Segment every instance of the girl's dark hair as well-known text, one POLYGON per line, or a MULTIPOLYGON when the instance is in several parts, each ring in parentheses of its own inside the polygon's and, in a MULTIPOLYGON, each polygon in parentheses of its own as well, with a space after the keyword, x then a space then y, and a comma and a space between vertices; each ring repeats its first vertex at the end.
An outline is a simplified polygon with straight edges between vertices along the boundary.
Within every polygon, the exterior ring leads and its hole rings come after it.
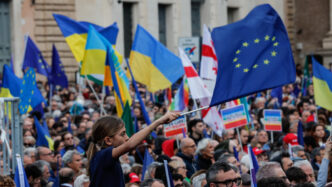
POLYGON ((100 149, 108 147, 104 144, 104 138, 108 136, 111 137, 115 136, 118 131, 122 128, 124 127, 124 122, 119 118, 115 116, 106 116, 98 119, 95 123, 92 128, 92 136, 91 134, 92 141, 89 146, 87 153, 87 157, 89 161, 88 169, 88 173, 89 175, 90 163, 91 159, 92 159, 96 152, 98 152, 100 149))

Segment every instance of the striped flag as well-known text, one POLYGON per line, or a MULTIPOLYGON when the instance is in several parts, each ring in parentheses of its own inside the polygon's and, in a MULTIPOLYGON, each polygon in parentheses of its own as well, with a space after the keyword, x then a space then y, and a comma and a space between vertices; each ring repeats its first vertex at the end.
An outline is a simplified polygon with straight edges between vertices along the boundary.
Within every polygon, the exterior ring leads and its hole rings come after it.
POLYGON ((256 174, 258 172, 259 166, 256 158, 253 152, 251 145, 248 145, 248 150, 250 161, 250 169, 251 183, 251 187, 257 187, 256 174))
POLYGON ((207 86, 210 92, 212 93, 213 91, 216 79, 218 67, 218 63, 213 44, 210 31, 209 31, 207 26, 204 23, 203 30, 202 53, 201 64, 200 71, 200 75, 203 80, 203 81, 207 86))
POLYGON ((187 77, 184 77, 182 83, 176 93, 169 107, 169 110, 172 111, 182 111, 187 107, 189 99, 189 93, 188 82, 186 78, 187 77))
POLYGON ((180 56, 185 72, 186 78, 187 76, 189 88, 191 92, 192 98, 195 99, 211 98, 212 95, 211 94, 206 88, 207 88, 200 77, 199 77, 197 72, 192 64, 190 60, 183 50, 184 49, 179 48, 179 52, 180 56))
MULTIPOLYGON (((200 101, 201 106, 208 106, 210 103, 211 98, 211 94, 202 80, 198 75, 197 72, 191 62, 182 49, 179 49, 179 52, 181 60, 185 70, 185 74, 188 80, 189 89, 193 99, 199 99, 200 101)), ((223 126, 221 122, 222 121, 221 116, 218 111, 216 107, 212 107, 201 111, 203 112, 202 113, 202 117, 204 122, 209 125, 218 136, 221 136, 222 132, 223 126)))

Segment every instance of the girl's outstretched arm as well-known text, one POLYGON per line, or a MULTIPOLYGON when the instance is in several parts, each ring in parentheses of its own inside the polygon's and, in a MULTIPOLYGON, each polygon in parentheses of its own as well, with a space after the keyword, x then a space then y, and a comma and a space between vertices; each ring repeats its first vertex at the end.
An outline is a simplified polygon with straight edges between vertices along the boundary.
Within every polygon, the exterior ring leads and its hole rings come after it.
POLYGON ((113 148, 112 155, 113 158, 116 158, 122 155, 136 147, 139 143, 140 143, 158 126, 162 124, 166 124, 176 119, 180 116, 180 113, 176 112, 169 112, 157 120, 152 123, 148 126, 142 129, 138 132, 133 135, 130 139, 121 145, 115 148, 113 148))

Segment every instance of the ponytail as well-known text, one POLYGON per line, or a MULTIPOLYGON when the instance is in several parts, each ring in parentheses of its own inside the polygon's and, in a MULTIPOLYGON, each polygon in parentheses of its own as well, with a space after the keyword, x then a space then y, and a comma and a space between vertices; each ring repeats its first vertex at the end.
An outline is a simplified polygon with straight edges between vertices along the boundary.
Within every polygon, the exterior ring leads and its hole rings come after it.
POLYGON ((119 118, 114 116, 106 116, 98 119, 95 123, 92 128, 92 140, 86 153, 88 160, 88 164, 87 171, 89 177, 90 175, 90 163, 95 154, 103 148, 106 148, 104 142, 104 138, 108 136, 113 137, 124 125, 123 121, 119 118))

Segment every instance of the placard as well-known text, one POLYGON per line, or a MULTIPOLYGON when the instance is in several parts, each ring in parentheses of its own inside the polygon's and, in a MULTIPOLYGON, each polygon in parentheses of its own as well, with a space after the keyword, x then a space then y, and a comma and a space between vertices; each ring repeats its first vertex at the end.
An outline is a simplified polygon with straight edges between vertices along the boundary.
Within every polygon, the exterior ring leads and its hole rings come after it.
POLYGON ((263 111, 264 119, 263 121, 266 132, 267 131, 282 131, 282 123, 281 110, 279 110, 266 109, 263 111))
POLYGON ((248 123, 244 106, 245 105, 241 104, 230 108, 228 108, 221 110, 222 119, 224 126, 226 130, 243 126, 247 124, 249 124, 248 123))
POLYGON ((168 124, 165 124, 164 127, 164 133, 165 137, 170 137, 175 136, 181 134, 183 134, 183 128, 185 133, 186 131, 187 133, 187 129, 186 120, 184 116, 182 116, 168 124))
POLYGON ((188 56, 192 63, 199 63, 200 59, 200 42, 199 37, 180 37, 178 41, 178 46, 184 50, 187 56, 188 56))

